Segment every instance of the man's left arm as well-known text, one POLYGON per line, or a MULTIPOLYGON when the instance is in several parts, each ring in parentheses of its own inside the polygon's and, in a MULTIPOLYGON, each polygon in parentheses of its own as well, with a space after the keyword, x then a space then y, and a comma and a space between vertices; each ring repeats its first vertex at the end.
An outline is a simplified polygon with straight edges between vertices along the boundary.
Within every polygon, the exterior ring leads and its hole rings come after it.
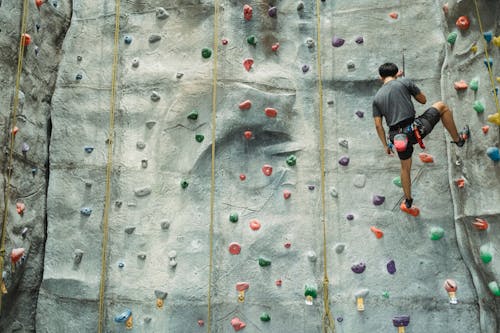
POLYGON ((378 136, 383 145, 384 149, 387 154, 392 154, 392 149, 388 146, 387 142, 386 135, 384 128, 382 124, 382 117, 378 116, 374 117, 375 126, 378 136))

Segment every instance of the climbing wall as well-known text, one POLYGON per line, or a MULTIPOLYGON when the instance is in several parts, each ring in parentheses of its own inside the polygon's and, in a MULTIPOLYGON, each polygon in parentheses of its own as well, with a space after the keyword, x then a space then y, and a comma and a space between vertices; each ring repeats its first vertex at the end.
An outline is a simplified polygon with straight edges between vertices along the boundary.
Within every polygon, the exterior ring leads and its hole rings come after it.
MULTIPOLYGON (((15 159, 12 189, 41 187, 38 198, 12 191, 2 207, 9 209, 6 250, 16 258, 15 265, 4 264, 6 288, 13 310, 2 309, 1 325, 6 331, 67 332, 361 332, 498 332, 498 304, 500 273, 497 267, 499 178, 498 159, 498 104, 492 91, 497 83, 495 71, 500 37, 496 37, 500 6, 491 0, 443 1, 242 1, 228 0, 98 1, 76 2, 50 0, 30 3, 30 39, 20 85, 24 95, 22 112, 35 113, 43 81, 49 97, 40 127, 50 144, 22 123, 16 136, 10 135, 9 108, 15 90, 1 92, 4 141, 14 138, 21 157, 15 159), (421 215, 414 217, 400 212, 401 194, 398 157, 386 155, 376 135, 371 114, 372 99, 379 86, 377 67, 387 61, 395 62, 422 89, 429 102, 416 108, 419 114, 439 99, 451 105, 458 127, 469 124, 472 136, 463 149, 452 144, 440 123, 426 139, 426 156, 416 146, 412 172, 413 194, 421 215), (17 172, 17 166, 28 161, 33 149, 33 142, 39 142, 37 164, 47 160, 45 174, 32 163, 17 172), (24 278, 35 286, 29 295, 15 299, 24 278), (33 67, 51 79, 28 81, 33 67), (38 295, 39 282, 28 273, 44 274, 38 295), (25 236, 42 233, 45 225, 47 237, 38 239, 25 236), (115 17, 119 9, 119 32, 115 35, 115 17), (53 34, 60 37, 49 44, 41 44, 53 34), (51 23, 61 30, 44 31, 51 23), (44 258, 33 261, 31 253, 44 258)), ((19 41, 19 6, 11 9, 11 41, 19 41)), ((6 68, 5 84, 15 86, 15 63, 0 61, 6 68)), ((11 60, 18 52, 11 46, 11 60)))

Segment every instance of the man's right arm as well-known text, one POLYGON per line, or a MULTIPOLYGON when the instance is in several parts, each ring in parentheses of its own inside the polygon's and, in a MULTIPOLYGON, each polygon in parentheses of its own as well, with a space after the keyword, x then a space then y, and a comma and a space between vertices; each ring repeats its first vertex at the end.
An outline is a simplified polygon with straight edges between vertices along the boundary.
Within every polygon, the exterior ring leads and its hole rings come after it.
POLYGON ((386 134, 382 124, 382 117, 378 116, 375 116, 374 118, 375 126, 378 136, 384 147, 384 149, 387 154, 391 154, 392 152, 390 148, 387 143, 386 134))

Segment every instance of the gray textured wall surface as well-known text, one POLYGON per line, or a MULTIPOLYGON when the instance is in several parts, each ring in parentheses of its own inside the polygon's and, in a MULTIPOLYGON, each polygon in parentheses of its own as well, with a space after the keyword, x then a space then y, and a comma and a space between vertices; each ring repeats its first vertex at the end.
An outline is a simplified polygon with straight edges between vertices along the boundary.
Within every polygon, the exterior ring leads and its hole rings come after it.
MULTIPOLYGON (((499 332, 499 301, 489 284, 500 281, 498 215, 500 211, 500 167, 486 156, 487 147, 499 147, 499 127, 486 119, 497 111, 491 85, 495 83, 499 49, 492 41, 485 46, 493 62, 492 82, 484 63, 485 45, 473 1, 376 1, 361 0, 317 1, 249 1, 254 15, 248 22, 243 16, 244 1, 220 0, 217 16, 212 0, 121 1, 116 101, 112 148, 109 211, 105 211, 115 16, 115 1, 47 1, 39 9, 30 1, 28 30, 34 41, 26 50, 20 88, 25 94, 18 121, 10 202, 1 206, 8 211, 6 258, 13 248, 26 247, 28 256, 14 271, 7 260, 4 268, 8 294, 4 295, 0 321, 1 332, 97 332, 103 254, 106 259, 103 322, 104 332, 234 332, 231 321, 235 316, 247 324, 242 332, 322 332, 325 268, 328 275, 329 304, 337 333, 396 332, 391 319, 398 314, 411 316, 406 332, 499 332), (399 160, 385 155, 372 123, 371 102, 379 86, 377 67, 388 60, 397 63, 427 96, 428 104, 415 106, 418 114, 440 99, 450 106, 459 127, 469 123, 472 137, 463 149, 455 147, 440 123, 425 141, 434 163, 421 163, 416 146, 412 171, 415 202, 422 212, 416 219, 399 211, 403 191, 392 182, 399 174, 399 160), (443 285, 447 278, 458 282, 458 304, 451 304, 443 285), (455 91, 454 81, 479 80, 479 90, 455 91), (130 330, 113 319, 128 309, 132 312, 133 326, 130 330), (468 31, 459 31, 454 22, 464 14, 472 21, 468 31), (367 288, 364 311, 357 311, 355 293, 367 288), (303 293, 306 286, 317 288, 317 296, 309 306, 303 293), (217 52, 204 59, 202 48, 214 48, 214 29, 218 28, 217 52), (472 226, 477 217, 489 221, 489 230, 479 231, 472 226), (109 241, 103 250, 104 217, 109 212, 109 241), (238 302, 238 282, 249 283, 244 302, 238 302), (444 230, 444 238, 431 240, 430 231, 437 226, 444 230), (163 307, 157 308, 157 290, 168 293, 163 307), (17 215, 15 203, 23 200, 27 208, 24 216, 17 215), (350 267, 363 262, 367 268, 362 274, 355 274, 350 267), (242 247, 236 256, 227 250, 234 241, 242 247), (482 261, 479 250, 493 254, 489 264, 482 261), (376 206, 371 201, 375 195, 385 196, 385 203, 376 206), (253 58, 253 68, 246 72, 242 60, 253 58), (486 108, 479 114, 471 107, 479 100, 486 108), (380 240, 369 230, 373 226, 385 232, 380 240), (333 37, 345 39, 342 47, 332 47, 333 37), (31 144, 25 157, 20 152, 22 141, 31 144), (266 107, 278 110, 275 118, 265 116, 266 107), (390 275, 386 264, 393 259, 397 271, 390 275), (458 33, 454 46, 446 41, 452 31, 458 33), (264 164, 274 167, 270 177, 262 173, 264 164), (216 83, 216 115, 213 119, 214 78, 216 83), (241 111, 239 104, 250 99, 251 108, 241 111), (271 260, 271 266, 260 267, 259 258, 271 260), (249 228, 254 219, 261 223, 259 231, 249 228), (285 163, 292 153, 297 159, 295 166, 285 163), (277 6, 277 17, 268 15, 270 6, 277 6), (344 156, 350 157, 347 167, 337 163, 344 156), (259 319, 264 312, 271 316, 270 322, 259 319), (199 113, 196 121, 187 117, 192 111, 199 113), (230 222, 230 214, 238 214, 238 222, 230 222), (30 230, 26 238, 20 234, 25 226, 30 230), (457 187, 457 179, 464 179, 465 187, 457 187), (246 42, 255 35, 256 46, 246 42)), ((1 113, 2 144, 8 148, 22 4, 3 3, 0 7, 1 36, 1 113)), ((483 31, 499 34, 500 3, 492 0, 477 0, 483 31)), ((2 168, 5 190, 7 167, 2 168)), ((5 153, 1 165, 9 165, 5 153)))

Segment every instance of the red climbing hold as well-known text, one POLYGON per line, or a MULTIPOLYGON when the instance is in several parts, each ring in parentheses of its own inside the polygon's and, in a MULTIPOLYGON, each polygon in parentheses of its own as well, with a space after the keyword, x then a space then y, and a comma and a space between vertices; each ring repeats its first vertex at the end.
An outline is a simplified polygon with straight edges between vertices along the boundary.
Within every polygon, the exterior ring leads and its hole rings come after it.
POLYGON ((241 110, 247 110, 251 108, 252 104, 250 100, 245 100, 245 101, 239 104, 240 111, 241 110))
POLYGON ((16 203, 16 210, 18 214, 22 216, 24 212, 26 207, 25 208, 25 204, 21 202, 17 202, 19 203, 16 203))
POLYGON ((252 67, 254 63, 254 60, 250 58, 246 58, 248 59, 244 59, 243 64, 246 70, 249 71, 252 67))
POLYGON ((23 46, 27 46, 31 43, 32 39, 31 41, 31 36, 29 34, 23 33, 21 36, 21 38, 23 46))
POLYGON ((460 16, 457 20, 456 22, 456 26, 461 30, 466 30, 468 29, 470 25, 470 21, 468 17, 466 16, 460 16))
POLYGON ((240 254, 241 250, 241 248, 240 244, 234 242, 229 245, 229 251, 232 255, 236 255, 240 254))
POLYGON ((243 11, 244 17, 246 21, 250 21, 252 18, 253 14, 253 10, 251 6, 246 4, 245 4, 243 8, 243 11))
POLYGON ((487 134, 489 130, 489 126, 487 125, 486 125, 482 127, 482 130, 484 134, 487 134))
POLYGON ((42 0, 35 0, 35 4, 37 8, 39 8, 43 5, 44 1, 42 0))
POLYGON ((377 239, 379 239, 383 237, 384 233, 379 229, 373 226, 371 227, 370 228, 370 229, 375 235, 377 239))
POLYGON ((12 250, 11 255, 10 254, 12 264, 15 264, 21 259, 25 252, 25 249, 23 248, 16 248, 12 250))
POLYGON ((291 242, 286 242, 284 245, 284 247, 288 249, 291 248, 291 242))
POLYGON ((231 320, 231 324, 236 332, 246 327, 246 324, 243 322, 237 317, 236 317, 231 320))
POLYGON ((17 126, 15 127, 11 130, 11 132, 14 136, 18 133, 19 129, 17 126))
POLYGON ((228 43, 228 39, 224 38, 222 40, 222 45, 227 45, 228 43))
POLYGON ((199 327, 203 327, 204 325, 204 320, 201 320, 201 319, 197 321, 199 327))
POLYGON ((463 80, 461 80, 459 81, 454 83, 454 86, 455 90, 459 91, 463 90, 466 90, 468 88, 468 84, 463 80))
POLYGON ((249 289, 249 283, 247 282, 238 282, 236 285, 236 290, 239 291, 244 291, 249 289))
POLYGON ((474 220, 473 225, 477 230, 487 230, 489 226, 488 222, 486 220, 479 218, 475 218, 475 222, 474 220))
POLYGON ((246 180, 246 175, 242 173, 242 174, 239 175, 240 180, 242 181, 246 180))
POLYGON ((266 176, 270 176, 272 175, 273 167, 267 164, 262 167, 262 171, 266 176))
POLYGON ((248 140, 250 140, 253 136, 253 135, 252 131, 245 131, 244 133, 244 137, 248 140))
POLYGON ((279 279, 275 281, 275 283, 277 287, 281 287, 282 285, 282 279, 279 279))
POLYGON ((463 188, 465 185, 465 180, 464 178, 460 178, 455 181, 455 182, 458 188, 463 188))
POLYGON ((423 153, 419 153, 419 157, 422 162, 425 163, 434 163, 433 156, 427 153, 421 152, 423 153))
POLYGON ((396 12, 393 12, 389 13, 389 16, 393 19, 397 19, 398 17, 398 13, 396 12))
POLYGON ((256 219, 252 219, 249 224, 251 229, 255 231, 259 230, 261 226, 260 222, 256 219))
POLYGON ((266 116, 271 118, 275 118, 277 115, 277 110, 273 108, 266 108, 265 111, 266 116))
POLYGON ((285 200, 290 198, 291 196, 291 192, 288 190, 284 190, 283 192, 283 196, 285 200))
POLYGON ((280 46, 281 45, 277 42, 278 43, 273 44, 271 48, 273 52, 274 50, 274 52, 278 51, 278 50, 280 46))

